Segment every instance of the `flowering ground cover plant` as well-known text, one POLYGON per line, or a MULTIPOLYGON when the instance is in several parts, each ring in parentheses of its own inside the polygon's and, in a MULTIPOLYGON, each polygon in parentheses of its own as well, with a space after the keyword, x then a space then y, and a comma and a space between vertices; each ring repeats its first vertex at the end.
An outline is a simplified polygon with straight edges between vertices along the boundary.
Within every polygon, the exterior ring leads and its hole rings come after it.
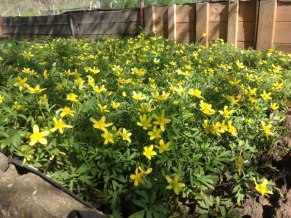
MULTIPOLYGON (((234 204, 239 205, 244 199, 246 193, 267 196, 279 191, 267 175, 270 171, 274 170, 268 161, 261 158, 273 149, 274 142, 288 133, 283 127, 286 110, 290 103, 291 56, 272 50, 261 52, 250 50, 237 50, 217 40, 207 49, 202 46, 176 44, 160 37, 141 34, 137 38, 119 39, 109 39, 96 41, 69 39, 46 39, 40 42, 24 42, 4 41, 0 42, 0 115, 0 150, 23 159, 24 163, 31 165, 66 186, 114 217, 173 217, 205 215, 229 217, 236 217, 236 210, 234 204)), ((290 151, 286 146, 276 153, 280 156, 290 151)))

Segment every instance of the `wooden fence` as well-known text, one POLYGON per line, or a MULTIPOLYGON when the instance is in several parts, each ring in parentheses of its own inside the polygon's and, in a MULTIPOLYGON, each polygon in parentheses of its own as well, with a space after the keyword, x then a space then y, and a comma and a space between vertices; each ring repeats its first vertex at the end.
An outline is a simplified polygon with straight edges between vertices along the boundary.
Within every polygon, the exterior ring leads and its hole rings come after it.
POLYGON ((124 10, 104 11, 82 12, 76 12, 57 15, 45 16, 23 17, 3 17, 0 21, 0 36, 4 37, 21 39, 25 38, 29 38, 29 39, 48 35, 60 37, 68 37, 72 36, 78 38, 101 38, 110 36, 111 37, 123 37, 137 35, 139 32, 139 9, 126 9, 124 10))
MULTIPOLYGON (((153 32, 181 43, 197 42, 206 46, 214 40, 220 38, 227 42, 231 43, 238 48, 245 48, 252 47, 263 50, 276 47, 283 51, 291 53, 291 0, 231 0, 230 1, 212 2, 207 2, 194 4, 159 6, 155 5, 144 8, 144 29, 148 32, 153 32)), ((140 29, 140 9, 124 9, 126 10, 83 12, 52 16, 30 17, 3 17, 0 21, 0 36, 19 38, 27 37, 32 38, 36 36, 49 35, 66 37, 71 36, 78 38, 86 37, 93 38, 108 37, 106 36, 116 37, 133 36, 138 34, 140 29)))

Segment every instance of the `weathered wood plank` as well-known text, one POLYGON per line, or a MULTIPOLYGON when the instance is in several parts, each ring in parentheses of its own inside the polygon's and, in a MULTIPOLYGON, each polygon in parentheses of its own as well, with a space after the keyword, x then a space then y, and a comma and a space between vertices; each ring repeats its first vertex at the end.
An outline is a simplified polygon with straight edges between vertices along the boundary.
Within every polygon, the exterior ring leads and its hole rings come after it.
POLYGON ((168 6, 156 6, 155 9, 155 23, 160 23, 160 22, 164 23, 168 23, 168 6))
POLYGON ((209 41, 211 41, 219 39, 223 39, 225 42, 227 39, 227 22, 209 22, 209 41))
POLYGON ((155 23, 155 32, 159 35, 164 36, 162 37, 168 38, 169 33, 168 32, 168 25, 167 23, 163 23, 159 22, 161 23, 155 23))
POLYGON ((65 24, 69 24, 69 15, 67 14, 61 14, 63 15, 44 16, 23 17, 8 17, 4 19, 4 25, 46 25, 65 24))
POLYGON ((98 11, 90 12, 82 13, 84 12, 70 14, 72 17, 75 24, 90 23, 103 23, 110 22, 108 23, 115 22, 126 22, 131 21, 135 22, 139 21, 140 17, 139 16, 139 10, 137 9, 134 9, 130 10, 110 11, 98 11))
POLYGON ((129 23, 111 23, 91 24, 80 24, 75 26, 75 34, 78 35, 99 35, 103 34, 107 35, 122 34, 122 35, 127 34, 129 35, 136 34, 139 32, 138 26, 139 28, 139 22, 131 22, 129 23))
POLYGON ((254 42, 255 32, 255 22, 238 22, 238 36, 237 41, 243 41, 254 42))
POLYGON ((0 17, 0 37, 1 39, 4 35, 3 36, 4 32, 4 27, 3 23, 4 21, 2 17, 0 17))
POLYGON ((278 2, 277 5, 278 3, 277 7, 276 22, 286 22, 290 21, 291 23, 291 2, 287 3, 288 2, 278 2))
POLYGON ((150 7, 145 7, 144 9, 144 13, 145 27, 145 31, 148 33, 154 32, 154 7, 156 6, 148 6, 150 7))
POLYGON ((255 21, 256 19, 256 1, 240 1, 239 4, 239 12, 238 21, 255 21))
MULTIPOLYGON (((276 22, 275 28, 274 39, 274 43, 291 43, 291 22, 276 22)), ((291 14, 291 11, 290 12, 291 14)))
POLYGON ((177 37, 176 41, 181 43, 185 43, 194 42, 195 40, 195 23, 193 22, 191 23, 177 23, 177 37))
POLYGON ((174 4, 168 7, 168 35, 169 39, 174 40, 175 42, 176 38, 176 5, 174 4))
POLYGON ((237 44, 237 48, 243 49, 254 48, 255 46, 253 42, 242 42, 238 41, 237 44))
POLYGON ((176 21, 179 22, 183 23, 184 22, 195 22, 195 4, 188 4, 186 5, 177 5, 176 8, 176 21))
POLYGON ((34 35, 32 34, 39 35, 52 35, 57 34, 62 35, 71 34, 70 27, 67 25, 34 25, 36 26, 30 25, 14 25, 12 26, 6 26, 5 30, 5 34, 21 34, 34 35))
POLYGON ((209 20, 209 3, 207 2, 205 3, 200 3, 196 4, 196 42, 203 45, 208 46, 209 20))
POLYGON ((259 18, 258 28, 257 43, 256 48, 260 50, 266 50, 272 48, 274 39, 275 22, 276 16, 277 0, 263 0, 265 1, 260 1, 259 18))
POLYGON ((274 48, 275 48, 286 53, 291 53, 291 43, 286 44, 280 43, 274 43, 274 48))
POLYGON ((239 0, 235 0, 233 1, 229 1, 228 6, 228 18, 227 35, 227 42, 233 44, 235 48, 237 46, 238 30, 238 18, 239 4, 239 0))
POLYGON ((220 21, 225 21, 225 23, 228 19, 228 3, 226 2, 220 2, 218 3, 210 3, 209 8, 209 20, 210 22, 215 21, 213 22, 220 21))

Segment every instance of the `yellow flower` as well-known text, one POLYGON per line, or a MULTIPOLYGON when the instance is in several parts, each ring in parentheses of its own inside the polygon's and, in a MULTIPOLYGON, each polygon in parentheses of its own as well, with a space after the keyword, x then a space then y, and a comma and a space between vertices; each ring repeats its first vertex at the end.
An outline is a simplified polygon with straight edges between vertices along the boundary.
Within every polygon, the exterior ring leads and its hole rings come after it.
POLYGON ((235 63, 238 68, 240 69, 244 68, 244 67, 243 63, 238 60, 235 62, 235 63))
POLYGON ((135 74, 139 76, 144 76, 146 72, 145 70, 136 68, 131 68, 132 73, 135 74))
POLYGON ((202 95, 202 91, 198 89, 189 89, 188 94, 196 97, 200 99, 204 99, 202 95))
POLYGON ((105 132, 107 131, 107 127, 111 126, 114 124, 112 123, 106 123, 106 119, 105 116, 102 116, 100 120, 98 120, 98 121, 93 118, 90 118, 90 121, 94 123, 93 127, 97 129, 99 129, 105 132))
POLYGON ((13 109, 17 110, 18 111, 25 111, 26 109, 24 105, 22 105, 16 101, 15 103, 14 101, 13 109))
POLYGON ((229 133, 232 133, 230 134, 236 137, 238 136, 238 133, 236 128, 232 125, 232 121, 228 121, 227 130, 229 133))
POLYGON ((267 124, 263 121, 261 121, 262 129, 265 134, 265 135, 270 136, 268 135, 273 135, 275 134, 271 131, 272 125, 271 124, 265 125, 267 124))
POLYGON ((131 92, 133 93, 132 97, 136 100, 140 101, 145 99, 145 98, 141 92, 137 93, 135 91, 131 92))
POLYGON ((279 109, 279 107, 277 103, 271 103, 271 104, 270 108, 274 111, 279 109))
POLYGON ((29 145, 32 146, 39 142, 41 144, 46 145, 47 143, 47 139, 45 137, 49 135, 49 131, 42 131, 40 132, 38 125, 33 125, 33 133, 29 136, 30 140, 29 145))
POLYGON ((267 101, 265 100, 271 100, 272 99, 270 91, 268 94, 265 90, 264 90, 262 94, 260 95, 263 99, 263 100, 267 101))
POLYGON ((162 102, 167 100, 169 97, 170 93, 166 93, 164 90, 161 95, 160 93, 159 95, 159 92, 156 92, 152 93, 152 97, 153 96, 155 100, 162 102))
POLYGON ((223 112, 222 110, 217 111, 225 118, 229 118, 230 116, 230 114, 231 116, 233 112, 234 114, 234 110, 228 110, 228 106, 224 106, 223 112))
POLYGON ((102 86, 98 87, 100 86, 94 86, 93 88, 94 92, 99 93, 106 92, 107 90, 107 89, 103 84, 102 86))
POLYGON ((37 73, 33 70, 32 70, 29 68, 24 68, 22 71, 22 72, 33 76, 33 75, 37 75, 37 73))
POLYGON ((163 153, 165 151, 169 151, 170 150, 169 145, 170 147, 170 142, 167 143, 166 144, 162 138, 159 142, 159 146, 154 146, 159 149, 159 153, 163 153))
POLYGON ((154 149, 154 145, 151 145, 146 147, 145 145, 143 155, 146 156, 147 159, 151 160, 153 156, 157 155, 157 153, 152 149, 154 149))
POLYGON ((275 90, 279 90, 283 88, 284 84, 279 82, 277 82, 273 85, 272 90, 277 91, 275 90))
POLYGON ((176 174, 175 173, 173 180, 170 176, 166 175, 166 179, 169 184, 166 188, 166 189, 170 189, 171 190, 172 188, 175 193, 176 194, 178 195, 183 187, 185 187, 185 184, 180 182, 178 182, 179 178, 180 177, 176 174))
POLYGON ((40 103, 42 104, 46 104, 48 101, 47 95, 45 93, 44 95, 40 97, 40 103))
POLYGON ((66 95, 66 100, 77 103, 78 101, 79 103, 78 96, 77 95, 73 93, 70 93, 66 95))
POLYGON ((47 88, 41 89, 40 85, 36 85, 35 88, 33 88, 27 85, 28 86, 26 86, 31 94, 38 94, 45 90, 47 90, 45 89, 47 88))
POLYGON ((85 72, 90 72, 94 74, 98 74, 100 71, 100 69, 94 66, 93 68, 89 67, 86 67, 84 68, 85 72))
POLYGON ((28 78, 23 78, 22 80, 22 78, 18 76, 17 79, 19 81, 13 84, 14 86, 19 88, 20 91, 24 90, 22 89, 26 87, 27 87, 28 84, 26 83, 27 79, 28 78))
POLYGON ((43 73, 43 77, 46 79, 48 79, 48 73, 46 69, 43 73))
POLYGON ((79 77, 75 79, 74 82, 79 85, 79 89, 82 89, 83 87, 83 85, 85 81, 80 77, 79 77))
POLYGON ((94 87, 95 85, 95 81, 93 77, 89 75, 86 77, 88 78, 88 82, 89 86, 94 87))
POLYGON ((101 113, 105 112, 109 112, 109 110, 107 110, 107 105, 104 105, 98 104, 98 106, 100 110, 101 113))
POLYGON ((70 108, 66 106, 65 107, 60 109, 61 113, 61 115, 60 113, 61 117, 64 117, 68 115, 74 117, 74 115, 75 111, 74 111, 70 108))
POLYGON ((64 85, 61 83, 57 83, 56 86, 56 88, 54 89, 59 90, 63 90, 64 89, 64 85))
POLYGON ((207 115, 211 115, 215 114, 215 110, 213 108, 212 110, 212 105, 204 102, 205 101, 201 100, 199 106, 200 106, 200 110, 205 114, 207 115))
POLYGON ((161 138, 161 129, 158 129, 157 126, 154 126, 153 130, 149 132, 148 133, 149 137, 150 135, 150 140, 158 139, 161 138))
POLYGON ((264 178, 262 183, 258 184, 255 178, 253 178, 255 183, 255 187, 256 191, 262 195, 263 197, 266 194, 273 194, 273 193, 270 189, 269 191, 267 186, 268 184, 268 180, 264 178))
POLYGON ((124 128, 123 128, 121 133, 120 131, 120 135, 124 141, 128 141, 130 144, 131 142, 130 136, 133 134, 129 132, 124 128))
POLYGON ((144 130, 146 130, 153 125, 151 123, 152 119, 150 116, 148 119, 146 114, 141 115, 143 116, 139 116, 140 122, 137 122, 138 127, 139 126, 142 126, 144 130))
POLYGON ((143 112, 143 113, 147 112, 151 112, 155 110, 150 103, 141 103, 139 111, 143 112))
POLYGON ((152 172, 152 168, 147 169, 149 170, 143 171, 141 167, 137 167, 135 170, 135 174, 131 174, 130 177, 134 182, 134 186, 137 186, 144 181, 145 176, 151 173, 152 172), (140 173, 139 171, 140 169, 140 173))
POLYGON ((111 103, 111 107, 116 110, 120 107, 121 104, 117 102, 112 101, 114 102, 111 103))
POLYGON ((101 133, 102 138, 106 139, 105 140, 104 144, 107 145, 105 144, 112 143, 113 145, 114 141, 114 138, 113 133, 112 135, 109 131, 105 131, 102 135, 101 133))
POLYGON ((164 132, 165 130, 165 125, 171 122, 171 120, 164 117, 165 113, 165 110, 162 110, 162 114, 160 116, 154 115, 154 116, 156 120, 154 123, 154 124, 159 125, 161 130, 164 132))
POLYGON ((61 119, 63 118, 57 119, 55 116, 53 119, 54 125, 54 129, 53 127, 50 131, 54 132, 58 130, 62 135, 63 133, 64 128, 73 128, 73 126, 67 124, 61 119))
POLYGON ((232 105, 235 105, 236 104, 240 101, 242 96, 240 95, 235 96, 227 95, 226 94, 225 98, 230 101, 232 105))
POLYGON ((3 98, 5 97, 0 94, 0 103, 2 103, 5 98, 3 98))

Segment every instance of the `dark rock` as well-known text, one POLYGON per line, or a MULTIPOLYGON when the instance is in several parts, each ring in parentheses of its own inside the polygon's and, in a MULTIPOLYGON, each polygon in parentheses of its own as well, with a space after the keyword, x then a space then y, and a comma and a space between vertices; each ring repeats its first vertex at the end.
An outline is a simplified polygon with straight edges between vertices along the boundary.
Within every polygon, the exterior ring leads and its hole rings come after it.
POLYGON ((7 170, 8 166, 8 159, 4 154, 0 153, 0 172, 5 172, 7 170))
POLYGON ((9 164, 9 168, 0 178, 0 217, 27 218, 38 218, 42 217, 49 218, 59 218, 66 217, 73 210, 91 210, 61 190, 56 188, 35 174, 30 173, 19 176, 16 171, 14 166, 9 164))

